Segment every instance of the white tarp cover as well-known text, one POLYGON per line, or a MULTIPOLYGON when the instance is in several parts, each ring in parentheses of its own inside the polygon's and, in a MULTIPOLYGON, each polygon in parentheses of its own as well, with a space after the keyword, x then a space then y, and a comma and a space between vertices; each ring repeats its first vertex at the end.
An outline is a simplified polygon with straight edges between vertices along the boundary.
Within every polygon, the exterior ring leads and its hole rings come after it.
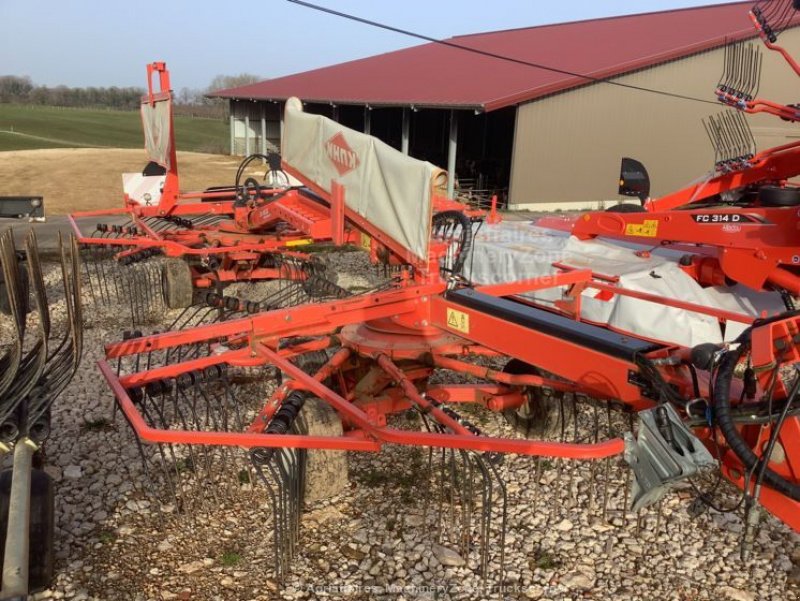
POLYGON ((141 105, 141 111, 145 140, 145 146, 149 159, 170 170, 170 119, 171 105, 169 100, 159 100, 153 104, 144 101, 141 105))
POLYGON ((427 257, 431 223, 433 190, 446 188, 446 173, 430 163, 411 158, 373 137, 345 127, 327 117, 303 113, 301 102, 295 97, 286 102, 281 153, 284 161, 320 188, 330 193, 332 179, 337 181, 345 187, 345 205, 417 256, 423 259, 427 257))
MULTIPOLYGON (((773 314, 785 309, 778 293, 759 293, 740 286, 703 288, 676 264, 681 253, 667 250, 654 250, 649 257, 636 256, 635 250, 642 248, 605 239, 582 241, 566 233, 533 225, 529 222, 504 222, 495 225, 484 224, 475 237, 473 257, 466 261, 465 275, 477 284, 492 284, 524 280, 556 273, 553 263, 559 262, 574 268, 589 269, 598 274, 620 277, 617 285, 623 288, 680 300, 703 306, 757 316, 763 311, 773 314)), ((746 326, 729 321, 723 335, 717 318, 616 294, 610 296, 590 288, 584 291, 581 301, 583 318, 636 336, 690 347, 703 342, 718 343, 736 338, 746 326)), ((524 294, 540 302, 551 303, 562 298, 563 288, 550 288, 542 291, 524 294)))

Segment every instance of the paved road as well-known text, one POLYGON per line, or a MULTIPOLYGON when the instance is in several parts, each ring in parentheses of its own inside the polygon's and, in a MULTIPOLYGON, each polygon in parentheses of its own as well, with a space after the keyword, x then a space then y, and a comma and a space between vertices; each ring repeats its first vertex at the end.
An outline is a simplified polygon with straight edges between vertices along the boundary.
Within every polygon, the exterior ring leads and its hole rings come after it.
MULTIPOLYGON (((50 216, 45 223, 36 222, 30 223, 26 220, 10 219, 0 219, 0 229, 5 229, 9 227, 13 230, 17 247, 22 249, 26 235, 32 228, 35 232, 40 251, 44 256, 58 251, 59 233, 66 238, 73 232, 66 216, 50 216)), ((125 218, 114 220, 107 218, 100 219, 95 217, 76 220, 83 233, 89 236, 95 228, 95 224, 99 221, 110 223, 125 223, 125 218)))

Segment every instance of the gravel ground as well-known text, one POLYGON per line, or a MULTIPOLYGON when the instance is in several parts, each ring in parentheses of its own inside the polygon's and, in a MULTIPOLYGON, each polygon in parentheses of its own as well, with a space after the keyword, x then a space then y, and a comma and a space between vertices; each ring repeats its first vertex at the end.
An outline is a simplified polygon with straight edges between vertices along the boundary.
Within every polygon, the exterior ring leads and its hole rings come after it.
MULTIPOLYGON (((241 477, 242 456, 228 458, 228 478, 215 487, 189 481, 180 496, 192 506, 146 494, 136 445, 121 416, 114 416, 112 400, 94 365, 105 343, 118 339, 125 326, 117 316, 90 310, 83 363, 78 374, 54 408, 52 435, 46 449, 49 470, 57 485, 57 577, 51 589, 37 596, 41 599, 153 600, 382 599, 564 599, 787 600, 799 598, 800 537, 774 519, 764 517, 748 563, 738 560, 741 521, 739 516, 709 512, 691 516, 691 490, 679 490, 639 517, 624 512, 625 469, 616 462, 572 463, 508 456, 496 468, 505 482, 508 501, 506 544, 500 545, 500 512, 496 508, 489 530, 489 578, 480 577, 480 548, 465 554, 461 546, 468 538, 474 546, 480 542, 478 517, 483 503, 479 498, 465 539, 463 504, 442 502, 457 494, 449 473, 440 481, 440 452, 431 457, 425 449, 391 447, 378 454, 349 454, 351 486, 342 495, 305 509, 298 548, 285 584, 273 580, 272 517, 265 489, 241 477), (501 578, 499 565, 501 547, 505 553, 505 571, 501 578), (602 500, 606 490, 609 500, 604 521, 602 500)), ((325 255, 341 285, 363 291, 383 279, 366 265, 361 252, 325 255)), ((513 435, 501 416, 470 408, 468 418, 490 434, 513 435)), ((410 416, 398 416, 393 425, 417 430, 423 424, 410 416)), ((594 409, 586 406, 580 413, 581 434, 592 421, 594 409)), ((245 391, 245 405, 256 407, 261 396, 245 391)), ((735 503, 735 491, 724 490, 720 502, 735 503)), ((59 275, 51 266, 47 280, 55 285, 59 275)), ((500 490, 496 485, 492 497, 497 508, 500 490)), ((452 382, 453 374, 439 376, 452 382)))

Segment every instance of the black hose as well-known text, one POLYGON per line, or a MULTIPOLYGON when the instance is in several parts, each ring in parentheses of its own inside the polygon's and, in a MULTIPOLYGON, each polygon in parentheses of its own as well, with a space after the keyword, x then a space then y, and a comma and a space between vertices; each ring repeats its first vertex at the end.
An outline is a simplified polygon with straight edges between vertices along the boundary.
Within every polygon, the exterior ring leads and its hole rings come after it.
POLYGON ((467 257, 469 256, 473 238, 472 229, 472 222, 469 217, 460 211, 452 210, 447 210, 436 213, 433 217, 432 222, 432 229, 435 237, 437 230, 441 229, 444 235, 451 224, 455 232, 455 221, 461 226, 462 230, 460 234, 458 253, 454 259, 451 269, 453 274, 460 275, 467 257))
MULTIPOLYGON (((738 341, 742 341, 737 349, 727 351, 720 363, 714 383, 713 403, 715 419, 720 430, 731 449, 742 462, 749 472, 758 466, 760 459, 752 450, 736 428, 729 399, 734 370, 744 351, 749 345, 749 336, 750 330, 746 330, 740 337, 738 341)), ((800 501, 800 486, 790 482, 766 466, 769 458, 765 456, 764 461, 763 476, 764 482, 773 489, 795 501, 800 501)))

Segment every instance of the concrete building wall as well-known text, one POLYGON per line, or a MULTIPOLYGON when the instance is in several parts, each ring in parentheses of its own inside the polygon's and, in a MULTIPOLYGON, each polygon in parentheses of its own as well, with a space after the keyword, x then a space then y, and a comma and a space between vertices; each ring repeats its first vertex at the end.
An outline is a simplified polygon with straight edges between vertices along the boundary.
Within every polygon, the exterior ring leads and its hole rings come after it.
MULTIPOLYGON (((701 122, 703 117, 732 109, 632 90, 600 83, 521 105, 518 109, 510 187, 510 208, 589 208, 612 204, 620 199, 617 193, 620 158, 626 156, 642 160, 650 172, 653 197, 673 191, 701 177, 713 167, 714 153, 701 122)), ((620 77, 616 81, 715 101, 713 92, 722 72, 724 52, 718 49, 620 77)), ((797 76, 777 53, 763 49, 764 60, 760 96, 777 102, 792 103, 800 101, 800 88, 797 76)), ((759 150, 800 138, 800 124, 790 124, 768 115, 747 115, 759 150)), ((800 27, 782 33, 779 41, 795 56, 800 56, 800 27)))

